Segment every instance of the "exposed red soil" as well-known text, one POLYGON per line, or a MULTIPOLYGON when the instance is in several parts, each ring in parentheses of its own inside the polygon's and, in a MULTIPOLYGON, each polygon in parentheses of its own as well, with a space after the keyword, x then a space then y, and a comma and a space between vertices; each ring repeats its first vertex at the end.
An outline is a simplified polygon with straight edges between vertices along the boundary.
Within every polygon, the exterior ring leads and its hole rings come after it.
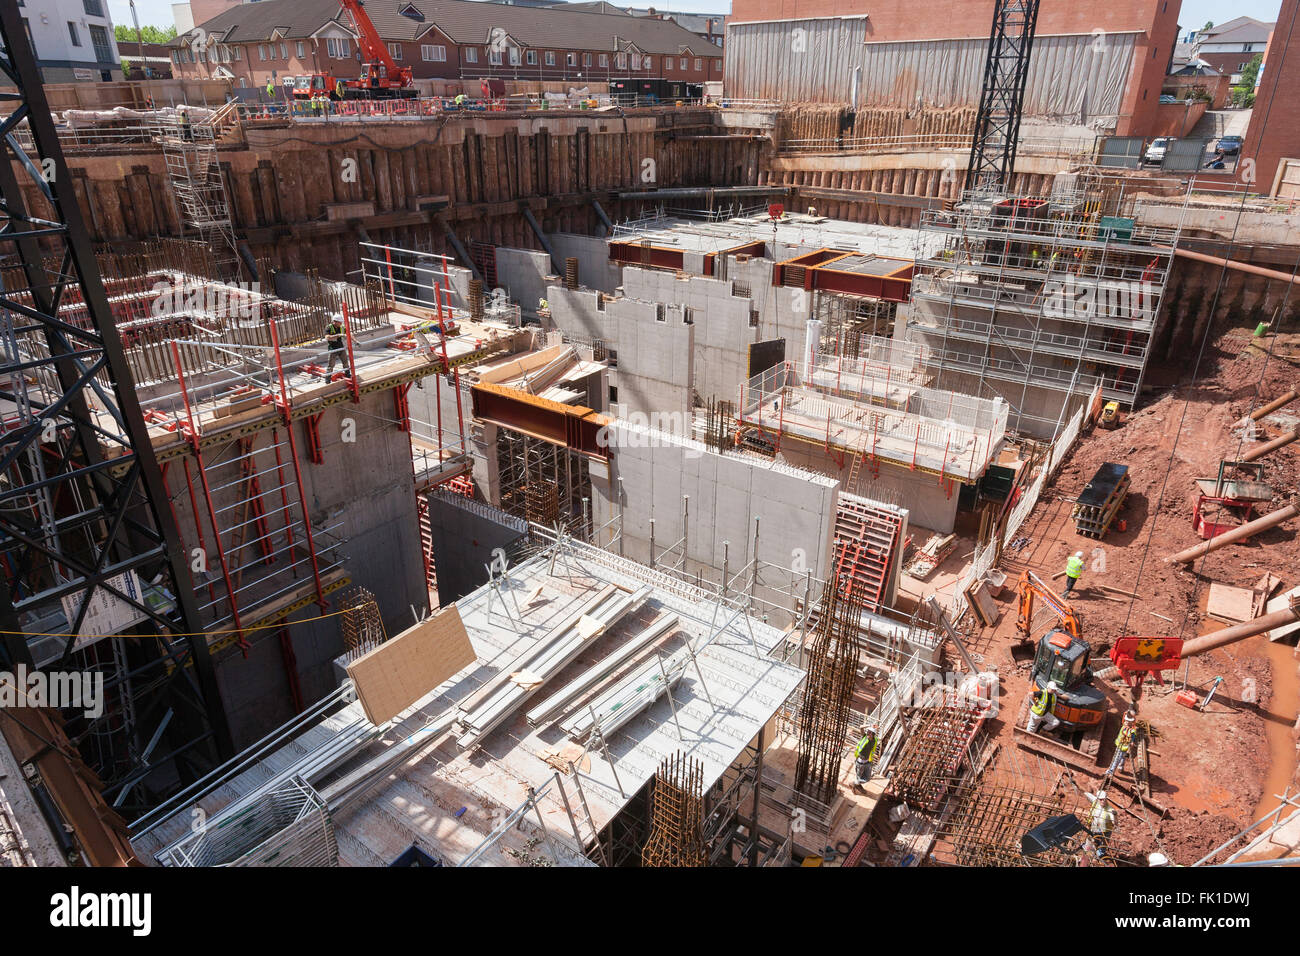
MULTIPOLYGON (((1003 554, 1010 586, 1026 567, 1059 589, 1063 582, 1051 579, 1075 550, 1084 550, 1089 567, 1072 600, 1097 659, 1122 635, 1180 636, 1189 639, 1224 626, 1203 613, 1211 581, 1250 588, 1269 570, 1282 579, 1284 590, 1300 584, 1300 519, 1214 552, 1189 567, 1168 563, 1167 556, 1200 542, 1191 522, 1198 477, 1214 477, 1221 459, 1236 459, 1242 450, 1292 428, 1300 416, 1300 401, 1259 423, 1257 436, 1244 441, 1237 425, 1252 410, 1300 383, 1300 365, 1295 357, 1299 336, 1282 336, 1271 358, 1252 345, 1248 331, 1236 330, 1211 345, 1197 381, 1170 391, 1111 431, 1088 430, 1017 535, 1028 540, 1022 549, 1003 554), (1122 515, 1127 527, 1098 541, 1076 534, 1070 515, 1072 501, 1103 462, 1127 464, 1132 484, 1122 515), (1103 584, 1140 595, 1136 600, 1102 591, 1103 584)), ((1153 726, 1152 797, 1170 812, 1162 819, 1151 813, 1144 821, 1121 811, 1114 848, 1137 859, 1160 847, 1178 863, 1189 864, 1254 821, 1273 759, 1264 728, 1295 722, 1295 699, 1272 700, 1272 670, 1262 635, 1190 660, 1162 685, 1145 685, 1140 712, 1153 726), (1186 672, 1187 686, 1204 698, 1216 676, 1224 678, 1208 708, 1199 712, 1175 703, 1186 672)), ((1028 665, 1013 662, 1009 649, 1017 642, 1015 597, 1003 599, 1001 621, 977 637, 977 649, 1002 673, 1003 715, 991 728, 1005 748, 1015 746, 1010 726, 1028 689, 1028 665)), ((1300 489, 1299 442, 1267 457, 1264 480, 1276 491, 1273 508, 1300 489)), ((1112 696, 1112 711, 1102 745, 1102 758, 1108 758, 1127 691, 1112 696)))

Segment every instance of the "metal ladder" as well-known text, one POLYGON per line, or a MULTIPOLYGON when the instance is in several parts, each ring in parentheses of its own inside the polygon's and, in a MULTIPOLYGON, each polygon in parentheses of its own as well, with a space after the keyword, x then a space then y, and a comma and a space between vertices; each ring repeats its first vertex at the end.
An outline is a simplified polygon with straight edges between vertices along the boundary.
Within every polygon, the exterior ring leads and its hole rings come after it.
POLYGON ((233 273, 239 272, 240 262, 230 212, 230 206, 220 165, 216 141, 226 130, 232 104, 228 104, 203 122, 190 124, 187 137, 177 119, 172 129, 165 130, 160 138, 168 176, 177 203, 182 232, 192 232, 212 250, 218 263, 233 273))

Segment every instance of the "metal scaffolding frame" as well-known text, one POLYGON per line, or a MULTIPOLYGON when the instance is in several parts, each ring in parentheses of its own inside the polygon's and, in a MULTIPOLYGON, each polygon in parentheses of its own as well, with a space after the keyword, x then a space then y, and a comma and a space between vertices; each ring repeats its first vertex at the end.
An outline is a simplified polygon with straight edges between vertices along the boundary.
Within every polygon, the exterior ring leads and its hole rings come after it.
POLYGON ((0 297, 0 381, 8 411, 0 443, 0 620, 4 661, 33 667, 33 641, 58 642, 44 663, 71 670, 107 671, 105 713, 95 721, 69 727, 69 737, 90 741, 84 755, 101 777, 105 797, 116 806, 148 806, 232 747, 189 575, 164 490, 130 374, 36 65, 17 6, 0 5, 0 31, 5 45, 0 70, 16 90, 0 95, 14 107, 0 123, 3 153, 0 157, 0 253, 19 268, 6 271, 0 297), (18 145, 17 130, 29 132, 36 155, 18 145), (36 194, 39 209, 28 210, 23 185, 36 194), (69 304, 78 309, 80 324, 63 318, 69 304))
POLYGON ((1013 408, 1012 428, 1022 430, 1025 419, 1052 427, 1057 416, 1039 416, 1026 409, 1030 389, 1047 389, 1073 394, 1087 393, 1100 381, 1105 399, 1136 403, 1181 230, 1144 226, 1129 216, 1133 201, 1111 177, 1080 173, 1075 186, 1043 200, 969 194, 956 209, 923 211, 920 230, 931 238, 931 253, 917 259, 907 323, 908 340, 928 345, 942 385, 945 372, 975 380, 976 393, 1000 396, 1013 408))
POLYGON ((177 202, 183 231, 195 234, 212 252, 223 272, 237 277, 245 268, 237 247, 224 176, 219 159, 217 142, 232 122, 237 122, 237 101, 232 100, 200 121, 182 120, 180 112, 174 113, 160 136, 166 170, 177 202))

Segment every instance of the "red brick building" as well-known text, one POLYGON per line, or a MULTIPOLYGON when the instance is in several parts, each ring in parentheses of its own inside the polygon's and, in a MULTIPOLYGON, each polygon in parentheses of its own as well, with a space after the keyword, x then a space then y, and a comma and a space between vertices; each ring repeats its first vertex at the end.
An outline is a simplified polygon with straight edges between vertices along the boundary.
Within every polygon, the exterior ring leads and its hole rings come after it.
POLYGON ((1300 159, 1300 0, 1282 0, 1281 8, 1264 56, 1264 62, 1251 120, 1241 153, 1242 161, 1238 168, 1238 175, 1253 174, 1253 190, 1267 194, 1274 191, 1281 159, 1300 159))
MULTIPOLYGON (((931 97, 942 106, 978 99, 979 73, 992 22, 995 0, 733 0, 727 35, 728 63, 727 96, 768 96, 805 70, 799 63, 778 63, 767 66, 737 63, 733 72, 733 61, 754 54, 737 42, 748 32, 762 33, 758 21, 785 21, 775 32, 787 39, 798 21, 820 25, 838 18, 854 25, 854 42, 867 50, 863 88, 869 93, 896 82, 896 106, 916 97, 917 80, 963 68, 962 89, 950 82, 931 97), (893 73, 873 76, 872 50, 880 51, 879 62, 893 73), (733 80, 750 88, 733 88, 733 80)), ((1155 123, 1161 87, 1176 45, 1181 0, 1107 0, 1103 3, 1081 3, 1076 0, 1042 0, 1033 55, 1065 88, 1073 84, 1076 90, 1057 104, 1044 92, 1042 110, 1068 119, 1073 112, 1091 121, 1086 112, 1099 96, 1116 97, 1108 111, 1120 135, 1138 135, 1155 123)), ((835 83, 848 82, 835 49, 824 59, 835 83)), ((824 100, 846 99, 841 88, 829 86, 824 100)), ((800 96, 818 92, 805 83, 800 96)), ((1031 62, 1031 87, 1036 80, 1031 62)))
POLYGON ((1263 53, 1274 25, 1251 18, 1242 16, 1197 33, 1191 54, 1207 63, 1219 72, 1236 80, 1254 57, 1263 53))
MULTIPOLYGON (((661 96, 697 96, 705 82, 722 80, 722 52, 694 33, 669 20, 463 0, 368 0, 364 7, 398 64, 411 67, 415 79, 467 80, 475 90, 482 78, 580 85, 609 83, 610 92, 651 92, 661 96)), ((237 87, 262 88, 270 80, 279 88, 286 77, 320 72, 347 79, 359 76, 358 49, 350 18, 336 0, 262 0, 225 11, 172 42, 175 74, 187 78, 228 77, 237 87)))

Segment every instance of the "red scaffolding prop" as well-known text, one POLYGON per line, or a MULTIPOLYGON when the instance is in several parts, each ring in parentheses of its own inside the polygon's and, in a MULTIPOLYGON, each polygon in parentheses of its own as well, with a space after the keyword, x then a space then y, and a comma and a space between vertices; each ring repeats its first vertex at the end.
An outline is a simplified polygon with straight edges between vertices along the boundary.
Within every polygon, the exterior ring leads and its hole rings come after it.
MULTIPOLYGON (((236 631, 238 645, 246 657, 250 645, 244 636, 234 587, 221 541, 219 529, 201 451, 201 445, 186 387, 182 360, 178 346, 173 339, 171 346, 186 415, 186 434, 197 463, 200 482, 203 489, 207 511, 214 536, 214 542, 227 591, 227 597, 236 631)), ((202 523, 196 506, 195 514, 196 526, 202 523)))
POLYGON ((290 447, 291 456, 307 540, 318 605, 323 612, 328 605, 323 592, 310 517, 308 510, 295 438, 291 423, 291 406, 284 377, 279 343, 275 323, 269 324, 280 385, 280 400, 278 405, 285 424, 290 447))

